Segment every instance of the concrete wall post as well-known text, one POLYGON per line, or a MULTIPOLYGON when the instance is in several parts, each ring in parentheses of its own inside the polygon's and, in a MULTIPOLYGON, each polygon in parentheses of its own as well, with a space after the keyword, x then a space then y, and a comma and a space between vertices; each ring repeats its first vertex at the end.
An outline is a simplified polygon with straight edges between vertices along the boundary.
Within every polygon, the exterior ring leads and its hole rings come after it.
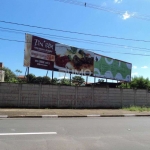
POLYGON ((136 94, 137 90, 135 88, 134 90, 134 106, 136 106, 136 94))
POLYGON ((42 88, 42 84, 40 82, 39 87, 39 92, 38 99, 39 109, 41 106, 41 98, 42 88))
POLYGON ((18 107, 20 107, 21 99, 21 94, 22 88, 22 84, 18 84, 18 107))

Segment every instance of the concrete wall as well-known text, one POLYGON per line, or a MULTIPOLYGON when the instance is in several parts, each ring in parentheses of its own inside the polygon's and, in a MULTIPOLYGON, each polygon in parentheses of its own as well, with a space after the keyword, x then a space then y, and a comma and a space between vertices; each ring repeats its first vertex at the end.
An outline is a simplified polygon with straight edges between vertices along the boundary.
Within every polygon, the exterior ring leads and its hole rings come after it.
POLYGON ((125 106, 135 105, 140 106, 150 106, 150 93, 146 90, 121 89, 113 88, 108 88, 86 87, 72 87, 68 86, 50 85, 25 84, 4 83, 0 83, 0 107, 14 107, 35 108, 117 108, 125 106))

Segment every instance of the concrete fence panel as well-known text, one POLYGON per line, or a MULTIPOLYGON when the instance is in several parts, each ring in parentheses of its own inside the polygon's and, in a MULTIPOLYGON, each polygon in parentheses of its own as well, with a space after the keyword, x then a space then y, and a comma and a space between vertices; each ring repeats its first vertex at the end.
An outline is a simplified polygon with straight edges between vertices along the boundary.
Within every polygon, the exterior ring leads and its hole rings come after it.
POLYGON ((135 95, 136 97, 135 93, 136 95, 136 90, 132 89, 123 89, 122 94, 122 100, 123 104, 122 102, 122 107, 128 107, 132 105, 132 106, 135 105, 136 105, 136 101, 135 97, 136 99, 135 95))
POLYGON ((19 97, 19 86, 18 84, 6 83, 0 83, 0 107, 18 107, 19 97))
POLYGON ((32 84, 21 84, 20 87, 20 94, 19 107, 28 107, 26 108, 31 107, 35 107, 35 108, 39 107, 39 100, 40 102, 39 96, 41 95, 39 95, 41 90, 40 87, 40 85, 32 84))
POLYGON ((108 88, 89 87, 68 86, 56 85, 52 85, 30 84, 24 84, 4 83, 0 83, 0 107, 18 107, 23 108, 21 107, 28 108, 116 108, 125 107, 133 105, 142 106, 150 106, 150 93, 148 90, 130 89, 108 88))

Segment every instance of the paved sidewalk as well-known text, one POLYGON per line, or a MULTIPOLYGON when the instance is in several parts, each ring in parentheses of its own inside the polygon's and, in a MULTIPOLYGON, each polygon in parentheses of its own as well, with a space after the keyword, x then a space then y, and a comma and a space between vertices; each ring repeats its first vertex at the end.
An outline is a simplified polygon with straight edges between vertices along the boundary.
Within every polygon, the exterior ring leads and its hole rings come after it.
POLYGON ((0 116, 1 118, 5 116, 12 118, 19 117, 42 117, 40 116, 51 117, 49 116, 54 117, 81 117, 94 116, 109 117, 133 116, 150 116, 150 112, 146 112, 128 111, 120 109, 0 109, 0 116))

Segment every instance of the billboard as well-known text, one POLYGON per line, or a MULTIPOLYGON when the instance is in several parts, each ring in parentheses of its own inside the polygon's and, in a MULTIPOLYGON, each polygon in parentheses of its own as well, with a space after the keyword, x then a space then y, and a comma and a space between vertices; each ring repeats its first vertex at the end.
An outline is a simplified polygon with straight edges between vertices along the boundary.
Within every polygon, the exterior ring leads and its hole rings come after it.
POLYGON ((37 68, 49 70, 61 71, 76 74, 89 75, 93 75, 94 65, 94 53, 86 50, 77 48, 62 44, 35 36, 28 34, 26 34, 26 40, 24 56, 24 66, 28 67, 32 67, 37 68))
POLYGON ((94 54, 94 76, 102 78, 112 79, 122 81, 131 81, 131 74, 132 64, 130 63, 125 62, 111 58, 97 54, 94 54))
POLYGON ((75 74, 86 75, 103 78, 105 78, 123 81, 130 81, 131 79, 131 70, 132 64, 128 63, 118 60, 106 57, 84 49, 74 47, 62 44, 49 40, 28 34, 26 34, 25 41, 24 62, 24 66, 29 67, 38 68, 42 69, 58 71, 75 74))
POLYGON ((35 36, 28 34, 26 34, 26 40, 24 55, 24 66, 37 68, 49 70, 53 70, 55 58, 55 42, 45 39, 35 36))

